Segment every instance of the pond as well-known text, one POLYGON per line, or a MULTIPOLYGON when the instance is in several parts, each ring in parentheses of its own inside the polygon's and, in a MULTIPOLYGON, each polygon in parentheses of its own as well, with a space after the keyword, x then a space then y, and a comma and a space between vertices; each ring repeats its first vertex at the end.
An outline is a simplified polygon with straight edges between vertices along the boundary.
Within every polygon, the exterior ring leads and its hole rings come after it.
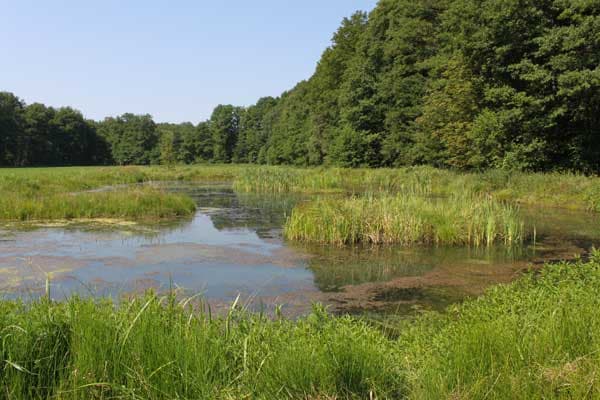
POLYGON ((522 272, 547 260, 571 258, 600 243, 600 218, 593 214, 552 209, 523 209, 528 224, 536 226, 536 243, 516 249, 437 247, 432 248, 372 247, 343 248, 293 245, 282 240, 282 227, 293 206, 306 198, 290 196, 243 195, 235 193, 229 184, 194 184, 164 183, 167 190, 186 192, 198 203, 198 211, 192 219, 148 225, 122 224, 87 224, 7 225, 0 229, 0 291, 4 297, 31 299, 44 295, 49 280, 51 297, 59 299, 76 294, 83 296, 112 296, 116 298, 153 289, 159 292, 173 289, 182 295, 201 295, 214 310, 226 309, 239 295, 242 303, 253 309, 271 309, 278 304, 290 316, 305 313, 315 301, 328 304, 333 312, 395 312, 408 313, 425 309, 440 309, 451 303, 480 293, 491 284, 511 281, 522 272))

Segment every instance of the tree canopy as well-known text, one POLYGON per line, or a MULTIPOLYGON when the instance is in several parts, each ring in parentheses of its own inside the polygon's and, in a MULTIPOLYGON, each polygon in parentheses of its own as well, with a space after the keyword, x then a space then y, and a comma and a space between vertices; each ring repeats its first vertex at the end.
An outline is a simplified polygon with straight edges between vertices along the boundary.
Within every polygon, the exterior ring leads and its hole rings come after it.
POLYGON ((600 173, 600 3, 596 0, 381 0, 369 14, 358 12, 344 19, 318 63, 314 74, 277 98, 266 97, 249 107, 218 105, 209 120, 197 124, 155 124, 149 115, 126 114, 96 123, 84 119, 80 113, 70 108, 56 109, 39 104, 27 105, 11 93, 0 93, 0 165, 56 165, 110 163, 121 164, 227 162, 309 165, 369 166, 374 167, 425 164, 464 170, 494 168, 533 170, 571 170, 600 173))

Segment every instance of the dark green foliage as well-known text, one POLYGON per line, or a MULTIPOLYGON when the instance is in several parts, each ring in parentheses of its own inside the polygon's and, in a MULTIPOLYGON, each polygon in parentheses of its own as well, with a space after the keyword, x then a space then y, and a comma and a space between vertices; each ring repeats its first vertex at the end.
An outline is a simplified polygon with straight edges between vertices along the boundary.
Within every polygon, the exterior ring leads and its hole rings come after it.
POLYGON ((136 115, 128 113, 115 118, 111 117, 104 120, 99 126, 99 132, 110 144, 114 161, 119 165, 125 165, 129 164, 144 165, 158 162, 159 156, 158 146, 159 137, 156 126, 150 115, 136 115))
POLYGON ((2 92, 0 96, 0 165, 9 166, 54 165, 74 165, 103 164, 110 160, 108 148, 102 137, 97 134, 95 123, 85 120, 81 113, 68 107, 56 109, 37 103, 27 106, 13 94, 2 92))
POLYGON ((269 137, 262 151, 268 163, 304 165, 327 163, 346 166, 390 166, 425 164, 462 169, 498 168, 532 170, 576 170, 593 173, 600 171, 600 8, 595 1, 545 1, 459 0, 433 1, 381 0, 369 16, 359 13, 345 20, 322 57, 313 76, 282 96, 263 122, 263 136, 269 137))
POLYGON ((240 119, 239 136, 234 150, 233 159, 234 162, 255 163, 261 162, 259 158, 261 150, 266 145, 269 134, 268 128, 269 122, 268 118, 271 111, 278 101, 271 97, 260 98, 257 104, 249 107, 241 113, 240 119))
POLYGON ((238 138, 240 127, 240 108, 229 105, 219 105, 214 110, 210 119, 209 126, 212 137, 213 145, 213 160, 216 162, 231 162, 238 138))
POLYGON ((22 116, 24 105, 19 98, 10 93, 4 92, 0 92, 0 165, 15 165, 17 157, 16 156, 18 139, 22 131, 23 125, 22 116))

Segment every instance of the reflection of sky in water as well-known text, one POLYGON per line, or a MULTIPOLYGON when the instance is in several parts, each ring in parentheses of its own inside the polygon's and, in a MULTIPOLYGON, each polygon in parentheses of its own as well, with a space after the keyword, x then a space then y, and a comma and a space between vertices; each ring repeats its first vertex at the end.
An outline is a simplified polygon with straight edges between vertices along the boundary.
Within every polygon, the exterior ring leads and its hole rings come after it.
MULTIPOLYGON (((33 230, 0 231, 0 289, 23 293, 44 287, 45 274, 41 271, 52 273, 54 296, 76 292, 86 294, 89 290, 95 295, 112 295, 151 288, 168 288, 171 283, 192 293, 202 292, 206 297, 225 300, 235 298, 238 293, 272 298, 294 292, 337 291, 348 285, 385 281, 400 277, 418 276, 440 267, 465 271, 465 265, 476 274, 494 264, 506 264, 532 256, 530 249, 514 252, 496 249, 438 248, 414 248, 344 249, 325 247, 290 246, 282 241, 281 230, 285 217, 298 199, 291 198, 235 194, 228 185, 213 186, 182 184, 169 189, 187 192, 198 202, 199 212, 191 220, 133 228, 117 227, 113 229, 86 227, 41 228, 33 230)), ((557 211, 540 211, 524 210, 530 224, 536 225, 539 239, 543 240, 545 236, 559 238, 567 244, 569 238, 600 237, 598 219, 595 215, 557 211)))
POLYGON ((314 289, 312 274, 306 267, 306 261, 292 252, 286 252, 281 239, 263 239, 256 233, 261 224, 261 214, 246 210, 238 204, 236 196, 230 188, 219 187, 212 189, 200 187, 189 191, 199 204, 200 210, 191 221, 184 221, 174 226, 156 226, 144 227, 142 232, 117 227, 113 230, 70 227, 62 228, 45 228, 23 231, 13 231, 0 242, 0 279, 0 288, 21 289, 41 288, 46 272, 51 273, 55 293, 87 292, 88 285, 95 295, 114 294, 152 287, 165 288, 172 283, 194 293, 201 291, 208 297, 223 298, 235 297, 239 292, 247 294, 273 296, 294 290, 314 289), (223 226, 217 229, 214 222, 233 221, 232 226, 223 226))

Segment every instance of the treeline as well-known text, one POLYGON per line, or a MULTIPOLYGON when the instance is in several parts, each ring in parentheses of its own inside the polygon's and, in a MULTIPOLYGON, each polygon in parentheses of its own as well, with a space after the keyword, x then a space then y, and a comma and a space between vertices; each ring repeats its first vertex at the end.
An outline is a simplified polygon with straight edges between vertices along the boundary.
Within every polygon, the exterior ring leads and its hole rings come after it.
POLYGON ((84 118, 81 113, 68 107, 56 109, 37 103, 27 105, 11 93, 0 92, 0 166, 62 165, 81 165, 102 164, 111 163, 108 143, 97 132, 95 123, 84 118))
POLYGON ((381 0, 371 14, 357 13, 344 21, 334 36, 332 46, 325 51, 313 76, 282 96, 275 107, 265 115, 260 138, 268 138, 262 150, 268 163, 310 164, 330 163, 347 166, 393 166, 423 164, 464 169, 509 168, 538 170, 571 169, 593 172, 600 172, 600 1, 590 0, 381 0))
POLYGON ((189 163, 202 161, 305 165, 392 166, 425 164, 462 169, 506 168, 532 170, 572 170, 600 173, 600 1, 591 0, 381 0, 370 14, 359 12, 344 20, 319 62, 313 76, 277 98, 264 98, 248 108, 220 104, 208 121, 197 124, 155 124, 149 116, 125 115, 98 123, 87 121, 71 109, 52 110, 39 105, 25 106, 7 93, 0 96, 0 163, 14 165, 54 163, 189 163), (29 132, 45 132, 43 142, 56 151, 51 157, 47 150, 23 156, 18 143, 33 139, 29 132), (50 123, 36 124, 27 111, 34 106, 51 114, 50 123), (65 113, 81 124, 60 125, 65 113), (14 118, 9 114, 15 108, 24 117, 14 118), (94 151, 71 152, 73 146, 94 151), (81 135, 73 134, 76 127, 83 129, 81 135), (42 153, 53 161, 33 155, 42 153))

